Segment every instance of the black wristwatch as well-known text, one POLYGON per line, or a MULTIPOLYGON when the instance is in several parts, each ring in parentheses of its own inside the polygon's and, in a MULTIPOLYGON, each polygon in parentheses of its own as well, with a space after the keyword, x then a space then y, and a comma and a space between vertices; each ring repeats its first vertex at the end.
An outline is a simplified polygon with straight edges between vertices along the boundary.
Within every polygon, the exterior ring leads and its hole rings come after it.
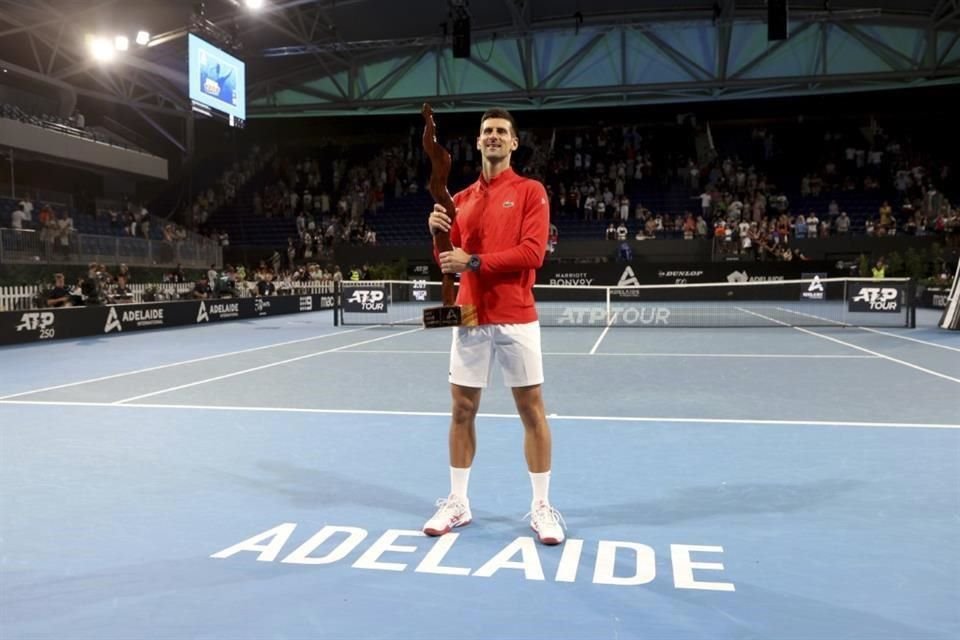
POLYGON ((467 268, 471 271, 475 272, 479 270, 481 265, 481 260, 479 255, 474 254, 470 256, 467 264, 467 268))

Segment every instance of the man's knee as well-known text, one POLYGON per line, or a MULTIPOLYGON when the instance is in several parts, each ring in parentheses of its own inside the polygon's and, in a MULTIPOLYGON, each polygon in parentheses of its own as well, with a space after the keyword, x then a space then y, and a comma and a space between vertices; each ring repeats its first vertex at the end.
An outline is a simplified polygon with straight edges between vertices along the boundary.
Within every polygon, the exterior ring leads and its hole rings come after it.
POLYGON ((453 395, 452 417, 455 424, 471 424, 475 418, 479 408, 479 394, 470 391, 454 388, 453 395))
POLYGON ((515 388, 513 391, 515 402, 518 412, 525 423, 543 418, 545 412, 539 385, 534 386, 515 388))

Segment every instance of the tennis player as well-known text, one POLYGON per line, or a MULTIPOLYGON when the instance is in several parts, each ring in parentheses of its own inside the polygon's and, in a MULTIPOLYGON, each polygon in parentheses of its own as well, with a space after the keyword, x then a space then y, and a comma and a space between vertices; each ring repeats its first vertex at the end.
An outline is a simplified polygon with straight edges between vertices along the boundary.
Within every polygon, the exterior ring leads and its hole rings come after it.
POLYGON ((549 204, 544 186, 538 181, 521 177, 511 169, 510 160, 519 143, 514 120, 508 110, 490 109, 482 115, 477 145, 482 157, 482 173, 477 181, 453 197, 457 210, 453 223, 442 205, 435 205, 427 223, 432 233, 449 231, 454 249, 435 255, 444 273, 462 273, 457 303, 476 307, 479 327, 454 327, 450 361, 452 415, 449 439, 451 490, 448 497, 437 501, 438 510, 422 529, 427 535, 438 536, 470 523, 472 518, 467 490, 470 471, 476 449, 475 421, 483 389, 488 385, 494 358, 499 362, 505 384, 510 387, 525 431, 524 451, 532 485, 531 526, 543 544, 556 545, 564 541, 562 517, 549 501, 551 458, 551 434, 546 418, 541 388, 544 381, 539 324, 532 291, 536 270, 544 261, 549 228, 549 204))

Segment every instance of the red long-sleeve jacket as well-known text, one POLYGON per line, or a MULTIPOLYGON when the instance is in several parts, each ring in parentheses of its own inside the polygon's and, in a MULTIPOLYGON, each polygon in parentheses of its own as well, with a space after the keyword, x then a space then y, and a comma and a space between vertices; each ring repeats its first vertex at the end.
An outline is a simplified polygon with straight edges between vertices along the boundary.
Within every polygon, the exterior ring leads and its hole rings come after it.
POLYGON ((457 214, 451 229, 451 243, 469 253, 479 255, 482 267, 476 272, 468 271, 462 272, 457 302, 461 305, 476 306, 479 324, 529 323, 538 319, 532 290, 536 277, 536 269, 543 265, 549 228, 549 205, 545 189, 540 182, 519 176, 511 169, 507 169, 488 182, 482 176, 474 183, 454 196, 457 214))

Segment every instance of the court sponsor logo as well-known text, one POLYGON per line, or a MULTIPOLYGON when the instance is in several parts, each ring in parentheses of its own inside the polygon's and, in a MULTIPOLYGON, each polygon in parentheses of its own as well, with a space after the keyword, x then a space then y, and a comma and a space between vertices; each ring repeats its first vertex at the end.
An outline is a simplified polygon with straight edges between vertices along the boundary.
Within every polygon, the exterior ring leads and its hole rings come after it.
POLYGON ((933 294, 931 297, 931 303, 933 307, 938 308, 946 308, 949 302, 949 298, 948 294, 943 293, 941 294, 933 294))
POLYGON ((27 332, 37 331, 40 340, 55 338, 55 314, 52 312, 28 312, 21 316, 20 323, 16 327, 17 332, 29 331, 27 332))
POLYGON ((562 311, 558 320, 558 325, 587 326, 603 326, 610 324, 616 326, 633 325, 658 326, 656 325, 670 326, 671 309, 664 307, 631 306, 624 308, 619 308, 613 311, 613 318, 609 315, 606 309, 602 307, 586 308, 566 308, 562 311))
POLYGON ((313 310, 313 300, 312 296, 301 296, 299 299, 299 312, 309 312, 313 310))
POLYGON ((413 296, 415 301, 426 301, 428 296, 426 280, 414 280, 412 286, 413 296))
POLYGON ((358 288, 352 289, 351 294, 344 302, 344 311, 351 312, 385 313, 387 311, 386 298, 386 293, 384 288, 381 287, 377 288, 358 288))
POLYGON ((618 287, 636 287, 640 285, 640 283, 631 266, 627 265, 625 268, 617 284, 618 287))
MULTIPOLYGON (((499 572, 520 571, 527 581, 573 583, 578 581, 621 587, 649 585, 657 578, 656 552, 652 546, 632 541, 567 539, 560 548, 545 548, 528 536, 517 537, 500 549, 490 549, 488 554, 467 566, 464 552, 455 546, 460 534, 454 532, 438 537, 428 537, 419 530, 387 529, 349 564, 354 569, 492 578, 499 572), (593 557, 593 567, 583 567, 583 550, 589 544, 587 563, 593 557), (546 557, 550 568, 557 565, 550 575, 544 569, 541 553, 546 557)), ((724 580, 724 566, 719 555, 725 552, 720 545, 669 544, 669 555, 674 589, 736 592, 735 583, 724 580)), ((353 526, 326 525, 280 559, 281 564, 318 567, 342 563, 370 537, 368 530, 353 526)), ((236 555, 261 562, 276 562, 284 550, 298 525, 288 521, 210 555, 215 559, 227 559, 236 555)))
POLYGON ((746 271, 735 270, 726 276, 726 280, 731 283, 746 282, 768 282, 785 280, 785 275, 772 275, 750 276, 748 272, 746 271))
POLYGON ((512 201, 504 201, 502 206, 505 208, 511 208, 514 206, 514 202, 512 201))
POLYGON ((109 333, 113 331, 122 332, 123 328, 115 307, 110 307, 104 329, 104 333, 109 333))
POLYGON ((270 301, 263 298, 256 298, 254 305, 255 311, 259 316, 263 316, 267 315, 268 311, 272 306, 270 301))
POLYGON ((901 287, 878 287, 869 286, 859 288, 850 300, 849 305, 849 312, 899 312, 901 287))
POLYGON ((639 279, 636 276, 632 267, 628 265, 625 268, 618 281, 617 286, 624 288, 611 289, 611 294, 624 298, 636 298, 640 296, 640 290, 632 287, 640 287, 639 279))
POLYGON ((820 278, 828 277, 826 273, 803 273, 800 278, 804 280, 813 279, 808 285, 801 285, 801 298, 811 300, 825 300, 825 287, 820 278))
POLYGON ((588 276, 588 272, 560 272, 551 277, 548 283, 551 285, 592 285, 595 279, 588 276))
POLYGON ((104 329, 104 333, 109 333, 112 331, 122 332, 124 324, 132 324, 137 327, 160 326, 164 325, 164 311, 162 307, 157 307, 123 310, 122 312, 118 312, 116 307, 110 307, 104 329))
POLYGON ((704 274, 704 270, 658 270, 658 278, 663 279, 672 279, 675 284, 686 284, 691 278, 696 279, 700 279, 704 274))
POLYGON ((211 316, 221 319, 236 318, 240 316, 240 302, 222 303, 210 303, 208 306, 203 300, 201 302, 197 317, 197 323, 208 322, 211 316))

